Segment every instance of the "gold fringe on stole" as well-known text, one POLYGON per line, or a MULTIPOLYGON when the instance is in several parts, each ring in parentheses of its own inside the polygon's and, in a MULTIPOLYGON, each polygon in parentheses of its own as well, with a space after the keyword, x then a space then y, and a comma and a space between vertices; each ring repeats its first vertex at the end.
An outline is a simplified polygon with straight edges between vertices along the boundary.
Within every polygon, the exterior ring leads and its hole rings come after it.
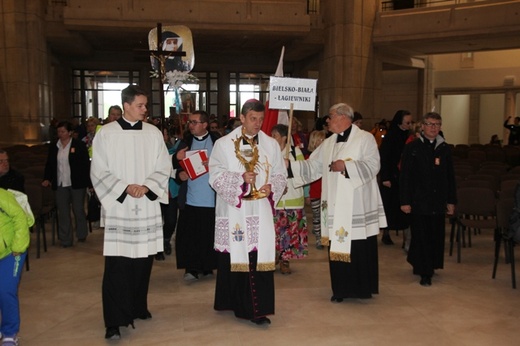
MULTIPOLYGON (((231 272, 248 272, 249 270, 249 264, 245 263, 233 263, 235 264, 231 264, 231 272)), ((266 263, 257 263, 257 271, 273 271, 277 268, 276 267, 274 262, 270 262, 266 263)))
POLYGON ((270 262, 268 263, 257 263, 257 271, 265 272, 266 271, 273 271, 277 268, 276 267, 274 262, 270 262))
POLYGON ((329 237, 322 236, 320 242, 321 240, 321 245, 325 246, 329 246, 329 241, 330 241, 329 237))
POLYGON ((330 260, 333 261, 337 261, 350 263, 351 262, 351 258, 349 253, 344 253, 330 252, 330 260))
POLYGON ((249 264, 247 263, 232 263, 231 266, 231 272, 248 272, 249 270, 249 264))

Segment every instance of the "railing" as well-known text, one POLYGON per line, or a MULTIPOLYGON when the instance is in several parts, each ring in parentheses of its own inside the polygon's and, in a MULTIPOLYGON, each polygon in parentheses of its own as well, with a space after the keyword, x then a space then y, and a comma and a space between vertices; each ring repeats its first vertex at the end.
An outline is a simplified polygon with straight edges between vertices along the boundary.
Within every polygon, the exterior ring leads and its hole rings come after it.
POLYGON ((388 11, 405 9, 426 7, 443 6, 448 5, 479 2, 488 1, 490 0, 393 0, 389 1, 383 1, 381 4, 381 11, 388 11))

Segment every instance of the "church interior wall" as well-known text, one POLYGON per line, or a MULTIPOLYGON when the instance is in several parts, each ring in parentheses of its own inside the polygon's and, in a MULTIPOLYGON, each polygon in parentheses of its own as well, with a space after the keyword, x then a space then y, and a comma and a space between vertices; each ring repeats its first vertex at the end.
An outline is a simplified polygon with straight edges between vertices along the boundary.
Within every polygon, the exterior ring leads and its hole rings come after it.
POLYGON ((439 112, 442 117, 442 130, 448 143, 457 144, 468 144, 469 140, 470 118, 470 95, 445 95, 440 101, 438 106, 439 112))
MULTIPOLYGON (((419 91, 418 86, 418 69, 404 69, 402 70, 389 70, 383 71, 381 105, 382 103, 381 113, 375 119, 375 121, 379 121, 384 118, 384 119, 391 120, 397 110, 403 109, 408 110, 413 114, 413 120, 420 119, 421 115, 418 109, 417 100, 419 91)), ((370 124, 369 131, 374 124, 370 124)))
MULTIPOLYGON (((517 90, 520 83, 520 49, 510 50, 475 52, 471 54, 471 62, 467 61, 467 53, 455 53, 429 56, 432 63, 433 82, 431 88, 434 93, 438 91, 436 111, 440 110, 443 117, 443 129, 450 134, 450 141, 455 144, 488 143, 491 135, 498 134, 500 139, 507 141, 508 131, 503 128, 503 121, 509 116, 520 116, 520 96, 516 94, 512 112, 506 105, 505 94, 508 85, 517 90), (475 94, 479 96, 478 105, 471 106, 469 94, 475 94), (469 111, 470 107, 475 117, 469 124, 469 111)), ((387 70, 383 72, 383 83, 381 104, 383 111, 382 117, 390 118, 393 114, 391 110, 403 108, 410 110, 419 117, 422 115, 416 103, 418 93, 417 86, 417 77, 414 69, 403 69, 401 70, 387 70)), ((432 110, 426 105, 426 111, 432 110)))
MULTIPOLYGON (((508 87, 518 89, 518 76, 520 76, 520 50, 507 50, 472 53, 470 64, 465 61, 467 54, 463 53, 439 55, 433 57, 435 73, 435 89, 448 90, 453 93, 460 89, 460 96, 469 93, 477 93, 480 97, 477 115, 478 128, 476 132, 478 136, 461 143, 467 144, 478 143, 484 144, 489 142, 491 135, 498 134, 500 139, 507 140, 508 131, 503 128, 503 121, 509 116, 518 116, 518 104, 513 108, 517 113, 513 115, 506 105, 505 96, 508 87)), ((445 94, 438 97, 445 98, 445 94)))

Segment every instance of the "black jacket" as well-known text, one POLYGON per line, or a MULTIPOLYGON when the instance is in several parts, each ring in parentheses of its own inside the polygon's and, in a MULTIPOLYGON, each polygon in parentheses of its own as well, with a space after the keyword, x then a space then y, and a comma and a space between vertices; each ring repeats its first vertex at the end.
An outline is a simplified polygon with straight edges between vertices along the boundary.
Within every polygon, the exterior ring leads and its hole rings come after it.
POLYGON ((441 136, 437 136, 433 146, 428 140, 423 137, 417 139, 406 145, 403 154, 402 159, 400 179, 400 201, 401 205, 411 205, 413 214, 427 215, 440 214, 445 214, 447 204, 456 204, 456 188, 452 157, 450 148, 441 136))
MULTIPOLYGON (((90 160, 86 146, 82 141, 73 138, 72 141, 69 152, 69 162, 71 173, 71 188, 76 189, 90 187, 92 186, 90 178, 90 160)), ((52 184, 52 189, 56 190, 58 186, 57 183, 57 162, 58 148, 54 142, 49 148, 49 151, 45 168, 44 176, 44 180, 49 180, 52 184)))
POLYGON ((381 162, 380 177, 381 182, 385 181, 398 182, 399 176, 399 164, 405 143, 409 136, 409 131, 403 131, 397 126, 390 129, 383 140, 380 149, 380 158, 381 162))
POLYGON ((10 169, 6 174, 0 177, 0 188, 17 190, 18 191, 26 193, 25 192, 24 186, 25 180, 24 176, 20 173, 12 169, 10 169))

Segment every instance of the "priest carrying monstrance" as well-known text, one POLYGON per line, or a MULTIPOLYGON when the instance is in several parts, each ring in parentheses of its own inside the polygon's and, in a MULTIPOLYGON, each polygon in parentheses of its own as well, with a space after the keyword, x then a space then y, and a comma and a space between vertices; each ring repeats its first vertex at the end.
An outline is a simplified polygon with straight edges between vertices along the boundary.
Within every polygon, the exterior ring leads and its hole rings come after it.
POLYGON ((240 118, 243 125, 216 141, 209 162, 209 182, 217 194, 215 232, 215 249, 219 255, 214 310, 233 310, 236 317, 248 319, 257 324, 269 324, 270 320, 266 316, 274 313, 275 236, 273 218, 273 207, 283 193, 286 185, 287 172, 279 147, 276 141, 260 130, 264 119, 264 106, 260 101, 252 99, 245 102, 242 108, 240 118))

